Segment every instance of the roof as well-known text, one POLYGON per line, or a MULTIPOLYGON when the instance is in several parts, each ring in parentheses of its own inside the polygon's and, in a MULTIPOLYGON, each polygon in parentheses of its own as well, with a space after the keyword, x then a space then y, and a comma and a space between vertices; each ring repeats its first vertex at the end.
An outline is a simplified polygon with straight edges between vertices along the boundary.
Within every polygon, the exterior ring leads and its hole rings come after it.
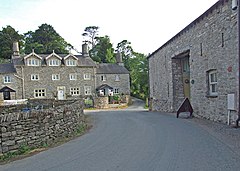
POLYGON ((105 63, 100 63, 102 64, 98 64, 97 71, 96 69, 97 74, 129 74, 129 71, 123 66, 117 64, 105 63))
POLYGON ((4 74, 9 73, 16 73, 16 69, 15 69, 13 64, 12 63, 9 63, 5 64, 0 64, 0 73, 4 74))
POLYGON ((106 84, 103 84, 95 89, 98 90, 96 91, 101 90, 106 88, 110 89, 114 89, 112 87, 106 84))
POLYGON ((16 91, 6 86, 1 89, 0 88, 0 92, 16 92, 16 91))
MULTIPOLYGON (((89 57, 85 57, 81 55, 71 55, 77 58, 75 59, 78 59, 78 66, 96 67, 94 66, 96 66, 95 62, 89 57)), ((20 57, 18 57, 14 59, 13 60, 14 65, 24 65, 24 58, 29 57, 29 55, 24 55, 20 57)), ((42 64, 45 65, 46 65, 46 59, 48 59, 50 55, 48 54, 38 54, 38 56, 42 58, 42 64)), ((62 64, 63 62, 65 57, 69 57, 69 54, 56 54, 58 55, 57 57, 62 59, 62 64)))
POLYGON ((151 57, 160 50, 166 46, 178 37, 185 32, 190 29, 198 23, 204 18, 208 16, 212 11, 216 9, 222 4, 225 4, 223 3, 230 1, 228 0, 220 0, 218 1, 206 11, 200 16, 188 25, 182 30, 169 40, 159 48, 156 50, 146 58, 150 59, 149 58, 151 57))

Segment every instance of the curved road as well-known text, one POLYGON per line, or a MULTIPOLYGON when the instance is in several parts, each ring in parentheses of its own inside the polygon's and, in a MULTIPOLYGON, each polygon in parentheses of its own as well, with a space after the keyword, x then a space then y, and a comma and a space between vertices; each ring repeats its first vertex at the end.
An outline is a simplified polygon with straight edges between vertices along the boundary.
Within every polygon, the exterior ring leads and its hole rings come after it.
POLYGON ((153 171, 171 171, 175 170, 190 171, 198 170, 202 171, 233 170, 239 170, 240 166, 240 157, 227 145, 210 134, 197 124, 187 119, 176 119, 174 115, 154 112, 148 112, 141 107, 141 101, 135 100, 134 105, 125 110, 105 111, 88 111, 87 114, 92 115, 94 119, 94 127, 86 134, 65 144, 40 153, 31 157, 0 166, 1 171, 68 171, 153 171))

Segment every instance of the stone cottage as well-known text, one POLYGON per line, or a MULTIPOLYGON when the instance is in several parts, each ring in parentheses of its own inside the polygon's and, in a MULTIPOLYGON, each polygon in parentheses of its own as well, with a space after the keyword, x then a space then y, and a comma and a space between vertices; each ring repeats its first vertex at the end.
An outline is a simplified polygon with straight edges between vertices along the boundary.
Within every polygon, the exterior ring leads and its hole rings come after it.
POLYGON ((104 84, 108 84, 113 89, 112 94, 130 94, 130 90, 129 73, 121 63, 113 64, 97 64, 89 57, 87 44, 83 44, 82 48, 83 50, 81 55, 65 54, 56 54, 54 51, 50 54, 38 54, 33 51, 29 54, 23 55, 19 54, 18 42, 15 42, 13 48, 12 63, 0 64, 0 100, 23 99, 53 99, 64 100, 72 97, 83 96, 96 96, 98 87, 104 84), (107 80, 101 80, 98 78, 104 78, 107 80))
POLYGON ((154 52, 148 56, 149 66, 149 76, 150 98, 151 110, 155 111, 176 112, 185 98, 189 98, 194 111, 194 115, 220 122, 234 122, 238 117, 238 111, 237 107, 239 99, 238 95, 239 93, 239 67, 238 63, 239 59, 238 54, 238 17, 237 10, 233 10, 232 5, 232 0, 219 0, 204 13, 192 22, 154 52))

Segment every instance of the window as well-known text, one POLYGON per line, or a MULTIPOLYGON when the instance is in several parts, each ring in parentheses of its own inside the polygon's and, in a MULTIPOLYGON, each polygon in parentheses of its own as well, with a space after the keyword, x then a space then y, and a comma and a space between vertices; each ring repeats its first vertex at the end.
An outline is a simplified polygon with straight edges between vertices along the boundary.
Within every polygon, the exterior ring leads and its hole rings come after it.
POLYGON ((52 80, 60 80, 60 75, 58 74, 52 74, 52 80))
POLYGON ((38 59, 30 58, 28 59, 27 60, 27 65, 30 66, 39 66, 40 63, 38 59))
POLYGON ((116 75, 115 77, 115 81, 120 81, 120 79, 119 75, 116 75))
POLYGON ((31 80, 39 80, 39 75, 37 74, 31 74, 31 80))
POLYGON ((4 76, 4 83, 11 83, 12 81, 11 76, 7 75, 8 76, 4 76))
POLYGON ((119 88, 114 88, 114 94, 119 94, 119 88))
POLYGON ((80 95, 80 88, 78 87, 71 87, 70 90, 70 94, 74 96, 74 95, 77 96, 75 95, 80 95))
POLYGON ((69 66, 76 66, 76 60, 72 59, 67 59, 66 61, 66 65, 69 66))
POLYGON ((60 60, 56 59, 50 59, 48 62, 49 66, 59 66, 60 64, 60 60))
POLYGON ((84 76, 84 80, 91 80, 91 74, 89 73, 85 73, 84 76))
POLYGON ((212 71, 208 71, 208 80, 209 86, 208 84, 209 90, 209 95, 212 96, 216 96, 218 95, 217 90, 217 70, 210 70, 212 71))
POLYGON ((106 76, 104 75, 101 76, 101 81, 106 81, 106 76))
POLYGON ((42 98, 46 96, 46 92, 45 89, 35 89, 34 92, 34 97, 37 98, 42 98))
POLYGON ((91 86, 84 86, 84 89, 85 95, 91 95, 91 86))
POLYGON ((75 74, 69 74, 69 79, 72 80, 77 80, 77 74, 73 73, 75 74))

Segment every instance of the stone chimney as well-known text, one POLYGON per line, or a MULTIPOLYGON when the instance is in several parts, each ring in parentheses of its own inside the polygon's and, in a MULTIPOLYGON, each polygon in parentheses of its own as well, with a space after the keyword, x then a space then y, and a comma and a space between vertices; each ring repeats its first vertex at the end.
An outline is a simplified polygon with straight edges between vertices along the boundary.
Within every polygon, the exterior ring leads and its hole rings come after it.
POLYGON ((84 57, 88 57, 89 55, 88 51, 88 47, 87 43, 84 43, 82 46, 82 54, 84 57))
POLYGON ((124 66, 124 64, 122 60, 122 56, 121 52, 117 52, 116 57, 116 61, 118 65, 123 66, 124 66))
POLYGON ((13 42, 13 56, 19 56, 20 55, 19 50, 19 45, 17 41, 13 42))

